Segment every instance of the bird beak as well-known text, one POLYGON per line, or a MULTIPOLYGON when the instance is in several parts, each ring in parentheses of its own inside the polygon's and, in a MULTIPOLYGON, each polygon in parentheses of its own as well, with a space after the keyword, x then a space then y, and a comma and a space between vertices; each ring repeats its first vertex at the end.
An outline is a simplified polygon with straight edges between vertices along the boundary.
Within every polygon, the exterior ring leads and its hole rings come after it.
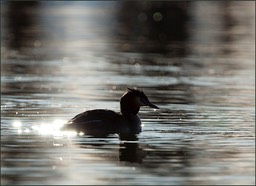
POLYGON ((155 105, 149 102, 147 105, 148 106, 152 108, 158 109, 160 108, 155 105))
POLYGON ((145 106, 148 106, 152 108, 159 109, 156 105, 152 104, 149 100, 141 100, 145 106))

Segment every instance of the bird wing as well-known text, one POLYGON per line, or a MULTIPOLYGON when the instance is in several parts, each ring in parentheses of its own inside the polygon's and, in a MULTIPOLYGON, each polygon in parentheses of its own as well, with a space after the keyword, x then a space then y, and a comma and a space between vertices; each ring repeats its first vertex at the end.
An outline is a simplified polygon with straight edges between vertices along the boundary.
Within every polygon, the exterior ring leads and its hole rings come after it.
POLYGON ((65 126, 64 129, 65 130, 73 129, 77 131, 81 131, 87 134, 95 136, 102 136, 116 133, 117 128, 118 120, 120 116, 119 114, 115 112, 110 110, 97 109, 95 110, 90 110, 79 114, 70 120, 68 122, 65 126))

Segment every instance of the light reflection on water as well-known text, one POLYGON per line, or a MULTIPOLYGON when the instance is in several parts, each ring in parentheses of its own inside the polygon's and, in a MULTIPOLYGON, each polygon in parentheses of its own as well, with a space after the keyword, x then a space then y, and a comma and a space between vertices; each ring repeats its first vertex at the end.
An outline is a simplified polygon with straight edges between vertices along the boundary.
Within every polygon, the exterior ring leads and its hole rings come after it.
MULTIPOLYGON (((179 34, 167 28, 159 35, 160 43, 155 42, 159 29, 146 30, 151 25, 157 24, 155 28, 160 28, 162 23, 142 22, 150 18, 136 11, 142 8, 144 12, 151 11, 153 6, 145 4, 138 4, 138 9, 133 9, 134 16, 138 14, 139 22, 136 16, 131 18, 136 24, 127 21, 127 16, 119 12, 133 5, 128 3, 118 4, 84 2, 68 3, 46 2, 41 10, 35 5, 34 9, 39 11, 27 11, 33 14, 39 15, 40 24, 31 20, 16 31, 25 39, 20 40, 7 34, 3 38, 1 73, 2 71, 1 124, 2 184, 125 184, 183 185, 214 184, 255 184, 255 60, 254 24, 255 18, 254 2, 240 3, 198 2, 178 5, 184 12, 188 6, 193 19, 190 25, 190 39, 184 39, 180 45, 179 34), (120 141, 116 135, 105 138, 93 138, 76 134, 66 134, 59 131, 61 125, 78 113, 89 109, 106 108, 119 111, 119 100, 128 85, 142 88, 152 102, 159 106, 159 111, 143 107, 139 114, 143 123, 143 131, 135 141, 120 141), (112 21, 116 16, 120 16, 120 22, 128 24, 120 26, 118 21, 112 21), (177 38, 168 37, 167 31, 177 34, 177 38), (18 30, 30 30, 31 37, 18 30), (145 30, 139 30, 137 25, 144 24, 145 30), (37 33, 45 32, 43 38, 38 38, 37 33), (9 45, 11 49, 8 48, 8 41, 13 40, 9 45), (35 32, 41 26, 42 30, 35 32)), ((186 23, 186 15, 176 11, 186 23)), ((174 11, 176 6, 167 5, 174 11)), ((181 24, 176 27, 184 31, 181 24)), ((162 7, 161 3, 156 7, 162 7)))
MULTIPOLYGON (((56 120, 51 123, 42 123, 38 125, 34 125, 29 128, 23 127, 21 122, 19 121, 14 121, 13 123, 13 127, 18 131, 16 132, 20 134, 25 133, 36 133, 40 135, 60 136, 66 135, 71 136, 75 136, 76 134, 75 132, 70 132, 66 133, 62 131, 61 132, 61 128, 66 122, 63 120, 56 120)), ((77 134, 79 135, 84 135, 81 133, 77 134)))

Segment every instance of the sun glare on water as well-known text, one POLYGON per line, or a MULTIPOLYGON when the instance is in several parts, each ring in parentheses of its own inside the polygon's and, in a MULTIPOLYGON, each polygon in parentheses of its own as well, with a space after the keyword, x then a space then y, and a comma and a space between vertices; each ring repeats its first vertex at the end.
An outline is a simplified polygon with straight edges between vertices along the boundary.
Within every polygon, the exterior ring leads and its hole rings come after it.
POLYGON ((44 123, 37 124, 30 127, 25 127, 22 123, 21 121, 14 121, 13 124, 12 124, 15 129, 17 129, 17 133, 21 134, 32 133, 36 133, 40 135, 44 135, 59 136, 59 137, 63 136, 67 136, 69 137, 79 135, 83 135, 83 133, 78 133, 74 131, 61 131, 61 127, 67 122, 64 120, 57 119, 52 122, 44 123))

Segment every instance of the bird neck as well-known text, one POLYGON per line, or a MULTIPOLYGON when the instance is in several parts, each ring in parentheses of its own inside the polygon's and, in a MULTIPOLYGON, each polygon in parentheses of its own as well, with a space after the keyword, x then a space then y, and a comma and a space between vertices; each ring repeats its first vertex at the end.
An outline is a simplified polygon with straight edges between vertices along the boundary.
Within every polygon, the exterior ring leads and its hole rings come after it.
POLYGON ((139 108, 135 108, 137 109, 133 108, 132 109, 128 106, 122 106, 121 104, 121 111, 122 115, 127 116, 134 116, 138 114, 139 110, 139 108))
POLYGON ((140 105, 138 105, 138 104, 134 98, 133 95, 128 94, 124 95, 121 99, 120 103, 120 107, 122 115, 127 116, 132 116, 137 115, 140 109, 140 105))

